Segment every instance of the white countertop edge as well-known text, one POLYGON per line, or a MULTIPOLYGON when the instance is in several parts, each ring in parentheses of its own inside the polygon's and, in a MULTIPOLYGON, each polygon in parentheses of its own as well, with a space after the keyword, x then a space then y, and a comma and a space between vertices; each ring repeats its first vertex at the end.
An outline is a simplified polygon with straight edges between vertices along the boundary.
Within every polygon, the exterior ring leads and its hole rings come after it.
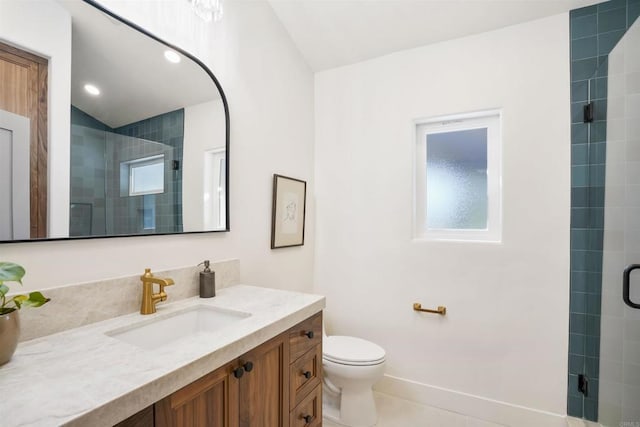
POLYGON ((158 304, 158 314, 147 316, 130 314, 21 343, 12 361, 0 368, 0 413, 15 426, 48 426, 57 425, 80 426, 112 426, 281 333, 323 309, 326 305, 324 296, 243 285, 237 285, 219 290, 216 297, 209 299, 191 298, 175 302, 158 304), (206 336, 207 340, 180 340, 181 350, 175 351, 168 347, 162 350, 144 350, 109 337, 104 333, 145 321, 153 316, 161 316, 195 305, 208 305, 252 313, 251 317, 229 326, 217 333, 206 336), (101 384, 87 384, 102 379, 110 384, 100 391, 101 384), (49 369, 58 375, 47 375, 43 370, 49 369), (75 355, 77 367, 72 366, 75 355), (78 390, 68 390, 75 385, 78 390))

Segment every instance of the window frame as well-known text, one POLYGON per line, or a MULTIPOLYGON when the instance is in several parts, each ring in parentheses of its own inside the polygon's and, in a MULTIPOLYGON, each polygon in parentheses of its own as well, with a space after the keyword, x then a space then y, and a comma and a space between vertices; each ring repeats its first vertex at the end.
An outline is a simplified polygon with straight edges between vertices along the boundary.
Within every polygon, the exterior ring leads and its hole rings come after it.
POLYGON ((129 186, 128 191, 128 196, 141 196, 155 194, 161 194, 165 192, 166 182, 166 175, 165 154, 159 154, 125 162, 128 174, 128 182, 129 186), (137 168, 157 164, 162 164, 163 170, 163 174, 162 189, 150 191, 134 191, 134 185, 135 175, 134 170, 137 168))
POLYGON ((414 142, 413 146, 414 190, 413 228, 414 240, 482 242, 501 243, 502 237, 502 111, 497 109, 466 113, 454 114, 414 120, 413 124, 414 142), (427 225, 427 146, 426 136, 432 134, 467 130, 487 127, 487 229, 430 229, 427 225))

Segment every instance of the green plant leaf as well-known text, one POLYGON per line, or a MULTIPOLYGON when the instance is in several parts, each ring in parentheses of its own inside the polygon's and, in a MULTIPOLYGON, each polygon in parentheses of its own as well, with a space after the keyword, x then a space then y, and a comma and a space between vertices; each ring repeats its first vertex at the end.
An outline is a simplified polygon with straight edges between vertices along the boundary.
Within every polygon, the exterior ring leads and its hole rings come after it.
MULTIPOLYGON (((50 301, 50 298, 46 298, 42 293, 36 291, 29 293, 28 299, 21 301, 22 305, 33 307, 39 307, 50 301)), ((25 295, 20 295, 23 296, 25 295)))
POLYGON ((0 283, 0 297, 2 297, 8 293, 9 291, 9 287, 5 285, 0 283))
POLYGON ((0 281, 10 281, 15 282, 22 283, 21 280, 25 274, 25 271, 23 267, 17 264, 9 262, 0 262, 0 281))

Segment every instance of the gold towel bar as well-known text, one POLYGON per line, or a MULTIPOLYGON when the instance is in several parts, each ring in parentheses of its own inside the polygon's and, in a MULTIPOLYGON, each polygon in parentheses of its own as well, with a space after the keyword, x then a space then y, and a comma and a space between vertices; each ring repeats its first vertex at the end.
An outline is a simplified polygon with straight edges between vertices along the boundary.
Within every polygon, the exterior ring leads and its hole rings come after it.
POLYGON ((414 303, 412 308, 416 311, 431 313, 442 315, 446 315, 446 307, 442 306, 438 306, 437 310, 425 309, 423 309, 420 303, 414 303))

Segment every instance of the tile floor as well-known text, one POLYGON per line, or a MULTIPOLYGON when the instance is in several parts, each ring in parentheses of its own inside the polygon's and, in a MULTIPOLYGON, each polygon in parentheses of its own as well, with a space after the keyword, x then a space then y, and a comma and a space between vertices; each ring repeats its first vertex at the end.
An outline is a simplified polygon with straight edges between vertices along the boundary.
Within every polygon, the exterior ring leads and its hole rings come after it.
MULTIPOLYGON (((378 422, 376 427, 499 427, 500 425, 448 411, 419 404, 381 393, 374 393, 378 412, 378 422)), ((323 427, 342 427, 334 423, 324 420, 323 427)))
MULTIPOLYGON (((419 404, 382 393, 375 392, 374 394, 378 411, 378 422, 376 427, 500 427, 502 425, 444 410, 419 404)), ((601 425, 596 423, 576 418, 568 417, 567 422, 568 427, 601 427, 601 425)), ((342 427, 337 424, 324 420, 323 427, 342 427)))

